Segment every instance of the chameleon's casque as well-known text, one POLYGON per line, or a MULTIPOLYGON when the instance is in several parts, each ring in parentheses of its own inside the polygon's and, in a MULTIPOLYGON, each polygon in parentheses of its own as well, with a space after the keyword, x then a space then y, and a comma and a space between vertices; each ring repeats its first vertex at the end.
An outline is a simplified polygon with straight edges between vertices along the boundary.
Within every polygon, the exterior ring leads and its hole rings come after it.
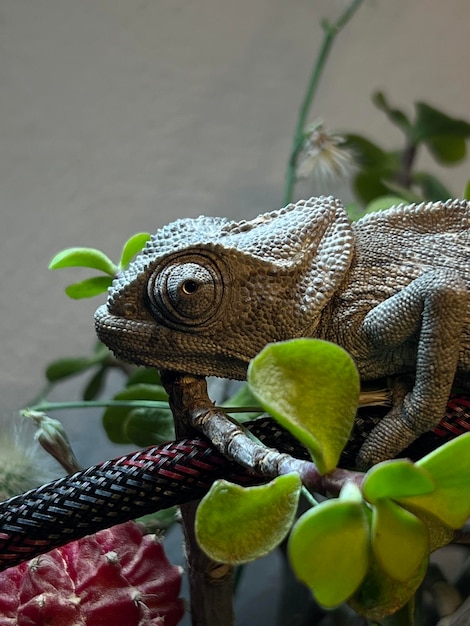
POLYGON ((321 197, 299 202, 248 221, 233 222, 222 218, 205 217, 179 220, 160 229, 129 268, 115 278, 106 303, 95 312, 97 334, 120 358, 140 364, 190 373, 244 379, 248 363, 267 343, 301 336, 326 338, 344 347, 354 357, 363 381, 385 376, 406 377, 405 392, 398 394, 391 412, 365 441, 360 462, 371 463, 394 455, 421 433, 433 427, 441 419, 454 378, 468 388, 470 365, 470 207, 468 201, 451 201, 398 207, 368 215, 352 225, 339 200, 321 197))

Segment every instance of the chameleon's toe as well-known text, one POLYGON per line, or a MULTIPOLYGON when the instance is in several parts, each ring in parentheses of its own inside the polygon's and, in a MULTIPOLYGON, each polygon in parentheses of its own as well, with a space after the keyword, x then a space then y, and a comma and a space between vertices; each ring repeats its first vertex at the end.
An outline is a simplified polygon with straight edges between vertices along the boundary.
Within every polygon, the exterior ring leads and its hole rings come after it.
POLYGON ((371 432, 362 446, 356 459, 356 466, 361 469, 366 469, 382 461, 393 458, 414 441, 417 434, 402 422, 397 415, 387 414, 371 432))

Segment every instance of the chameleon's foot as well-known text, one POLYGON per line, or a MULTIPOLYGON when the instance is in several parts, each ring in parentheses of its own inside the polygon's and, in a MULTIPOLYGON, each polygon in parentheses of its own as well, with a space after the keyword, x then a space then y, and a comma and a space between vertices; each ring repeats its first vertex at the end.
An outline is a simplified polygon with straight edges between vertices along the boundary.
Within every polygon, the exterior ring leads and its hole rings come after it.
POLYGON ((361 469, 366 469, 379 462, 393 458, 414 441, 417 435, 403 422, 393 409, 388 415, 384 417, 376 427, 371 432, 366 439, 360 450, 356 460, 357 467, 361 469))

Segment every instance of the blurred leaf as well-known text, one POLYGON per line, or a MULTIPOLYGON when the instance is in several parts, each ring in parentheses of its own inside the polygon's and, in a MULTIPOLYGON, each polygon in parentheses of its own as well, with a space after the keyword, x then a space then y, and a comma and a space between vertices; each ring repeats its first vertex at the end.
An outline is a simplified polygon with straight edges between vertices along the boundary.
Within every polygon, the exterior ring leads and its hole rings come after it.
POLYGON ((356 221, 361 218, 364 214, 364 208, 356 203, 353 202, 346 205, 345 204, 345 209, 351 221, 356 221))
POLYGON ((85 401, 95 400, 99 394, 102 390, 106 379, 107 369, 106 367, 101 367, 89 381, 83 391, 82 396, 85 401))
POLYGON ((435 201, 444 201, 453 197, 452 192, 447 189, 434 175, 424 172, 415 172, 412 176, 413 182, 420 186, 423 195, 426 200, 435 201))
POLYGON ((351 133, 341 133, 344 140, 343 147, 349 151, 353 156, 355 162, 361 167, 365 169, 375 169, 379 170, 390 166, 390 155, 377 145, 363 136, 351 133))
POLYGON ((444 113, 422 102, 416 102, 416 119, 413 131, 413 139, 416 143, 420 141, 426 141, 431 138, 436 137, 451 136, 465 138, 470 137, 470 124, 463 120, 451 117, 444 113))
POLYGON ((126 269, 129 264, 134 257, 137 253, 141 252, 146 243, 151 237, 150 233, 137 233, 131 237, 127 240, 123 247, 119 264, 119 269, 126 269))
POLYGON ((445 524, 456 529, 461 528, 470 515, 470 447, 470 433, 465 433, 441 446, 418 461, 416 465, 426 470, 432 477, 436 485, 435 490, 430 494, 398 499, 405 505, 409 504, 425 510, 439 518, 445 524))
POLYGON ((170 410, 155 408, 134 408, 128 412, 123 423, 123 432, 128 441, 135 444, 140 447, 144 447, 152 445, 160 445, 175 438, 175 434, 173 417, 170 410))
POLYGON ((454 537, 454 529, 444 523, 434 515, 416 506, 411 505, 408 501, 405 505, 402 500, 401 505, 408 510, 421 520, 425 525, 428 532, 429 552, 432 552, 441 547, 446 545, 451 542, 454 537))
POLYGON ((47 366, 45 374, 48 381, 55 382, 71 376, 73 376, 95 366, 99 361, 94 357, 72 357, 70 358, 65 358, 59 359, 51 363, 47 366))
POLYGON ((334 499, 327 501, 303 514, 292 529, 288 544, 288 555, 296 576, 312 590, 318 603, 327 608, 331 608, 340 604, 349 598, 357 589, 366 575, 369 561, 369 524, 363 504, 351 501, 334 499))
POLYGON ((427 139, 425 142, 428 148, 436 160, 443 165, 452 165, 465 159, 467 152, 465 139, 463 137, 455 136, 435 136, 427 139))
POLYGON ((161 388, 161 382, 160 375, 157 369, 153 368, 140 366, 135 368, 130 374, 126 382, 126 386, 129 386, 142 383, 145 384, 160 386, 161 388))
POLYGON ((73 299, 81 299, 93 297, 107 291, 112 282, 112 278, 105 276, 99 276, 83 280, 83 281, 69 285, 65 289, 66 294, 73 299))
POLYGON ((84 267, 91 268, 102 271, 107 274, 113 277, 119 269, 109 257, 99 250, 92 248, 87 248, 75 247, 63 250, 54 256, 49 265, 49 269, 56 269, 70 267, 84 267))
POLYGON ((469 200, 470 200, 470 179, 469 179, 466 184, 463 196, 464 199, 469 200))
POLYGON ((269 553, 285 538, 293 523, 297 509, 301 486, 300 478, 294 473, 278 477, 264 485, 244 488, 224 480, 216 481, 207 495, 202 499, 197 511, 195 527, 197 540, 204 552, 217 561, 234 564, 245 563, 261 557, 269 553))
MULTIPOLYGON (((234 394, 224 402, 222 404, 223 407, 231 408, 255 407, 259 404, 253 393, 252 393, 248 384, 244 383, 239 386, 234 394)), ((248 420, 254 419, 262 414, 262 410, 258 412, 251 411, 247 412, 240 412, 234 413, 234 418, 241 423, 248 420)))
MULTIPOLYGON (((374 558, 371 558, 368 571, 364 580, 355 594, 348 602, 352 608, 360 614, 375 622, 383 623, 384 618, 400 610, 411 599, 421 583, 427 570, 428 558, 424 559, 415 574, 405 582, 399 581, 387 575, 374 558)), ((405 620, 404 625, 409 623, 405 620)))
POLYGON ((415 516, 386 497, 376 501, 372 509, 372 532, 371 541, 373 550, 379 565, 389 576, 398 581, 405 582, 415 574, 423 560, 427 558, 429 546, 426 526, 415 516))
MULTIPOLYGON (((106 409, 103 415, 103 425, 110 440, 116 443, 131 443, 127 433, 127 420, 130 412, 138 407, 121 407, 111 406, 106 409)), ((169 398, 163 388, 155 385, 143 384, 135 384, 125 388, 114 396, 113 400, 142 400, 165 401, 169 398)))
POLYGON ((383 176, 383 172, 372 170, 365 170, 357 173, 353 179, 353 187, 356 194, 363 203, 367 205, 377 198, 388 195, 389 190, 382 180, 383 176))
POLYGON ((347 352, 335 344, 317 339, 301 338, 283 342, 269 344, 250 362, 247 380, 252 392, 266 410, 308 448, 320 472, 325 473, 336 467, 339 456, 349 437, 353 425, 359 398, 359 377, 355 364, 347 352))
POLYGON ((392 195, 387 195, 385 196, 381 196, 375 199, 367 205, 364 214, 367 214, 379 211, 386 210, 394 206, 398 206, 407 202, 403 197, 392 195))
POLYGON ((391 179, 383 180, 384 185, 386 188, 388 194, 392 193, 397 195, 402 198, 402 202, 409 203, 418 203, 422 202, 423 198, 418 194, 391 179))
POLYGON ((136 522, 144 524, 147 534, 153 534, 159 531, 168 529, 175 523, 177 522, 178 512, 178 507, 174 506, 150 514, 139 517, 136 522))
POLYGON ((394 613, 385 617, 384 618, 381 623, 381 626, 417 626, 414 618, 415 612, 415 602, 413 596, 408 602, 394 613))
POLYGON ((364 479, 363 488, 364 497, 371 503, 376 503, 378 499, 404 497, 423 494, 430 493, 434 490, 435 486, 434 482, 427 471, 406 459, 397 459, 380 463, 372 467, 367 473, 364 479))
POLYGON ((372 99, 373 102, 377 108, 385 113, 391 122, 397 126, 408 136, 411 132, 412 126, 411 122, 404 112, 399 109, 391 107, 383 92, 378 91, 373 94, 372 99))

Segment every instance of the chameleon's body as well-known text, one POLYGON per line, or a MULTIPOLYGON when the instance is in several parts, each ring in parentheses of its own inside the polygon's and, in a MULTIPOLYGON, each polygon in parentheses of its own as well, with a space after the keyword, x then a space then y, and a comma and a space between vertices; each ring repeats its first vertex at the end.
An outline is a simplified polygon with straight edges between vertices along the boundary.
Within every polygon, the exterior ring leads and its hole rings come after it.
POLYGON ((145 365, 203 375, 244 379, 249 361, 269 342, 302 336, 323 338, 341 345, 353 355, 363 381, 389 376, 402 381, 392 410, 366 440, 358 461, 365 465, 395 455, 421 433, 432 428, 442 417, 453 380, 470 389, 470 204, 464 201, 404 206, 368 215, 352 225, 340 203, 332 198, 315 198, 247 221, 233 222, 220 218, 181 219, 159 230, 126 272, 119 274, 111 287, 107 304, 97 309, 96 326, 99 337, 121 358, 145 365))

